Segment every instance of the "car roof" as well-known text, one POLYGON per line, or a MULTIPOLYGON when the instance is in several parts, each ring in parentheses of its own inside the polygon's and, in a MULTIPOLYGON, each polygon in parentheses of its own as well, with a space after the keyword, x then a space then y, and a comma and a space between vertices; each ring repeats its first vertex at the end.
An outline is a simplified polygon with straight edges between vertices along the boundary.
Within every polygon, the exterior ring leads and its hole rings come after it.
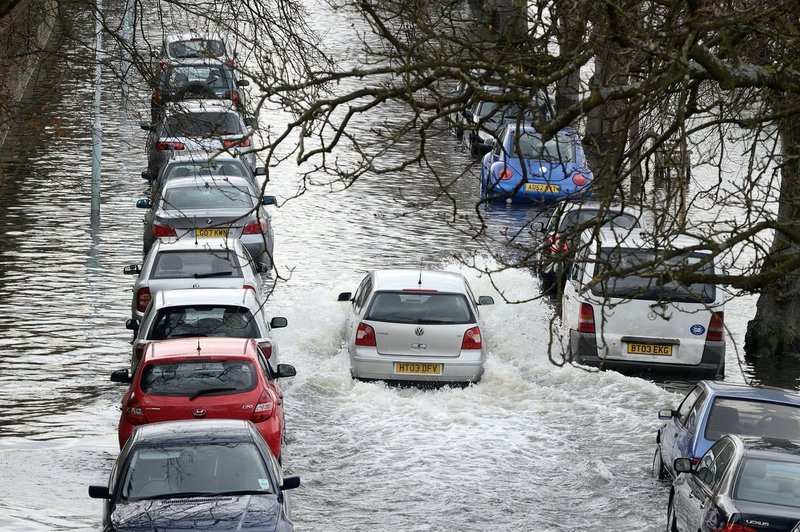
MULTIPOLYGON (((603 211, 626 212, 631 212, 632 214, 641 213, 642 209, 640 206, 628 203, 623 204, 617 203, 607 203, 599 201, 582 201, 578 202, 561 202, 559 205, 562 214, 576 210, 587 211, 603 211)), ((552 215, 553 217, 558 213, 559 209, 555 209, 552 215)))
MULTIPOLYGON (((513 130, 517 131, 521 131, 528 134, 540 134, 533 125, 519 124, 515 122, 506 123, 506 134, 516 134, 514 133, 508 133, 513 130)), ((557 131, 557 134, 566 135, 577 139, 577 131, 573 128, 569 126, 566 126, 557 131)))
POLYGON ((727 435, 732 440, 739 440, 744 448, 745 454, 748 458, 770 458, 780 460, 784 460, 790 457, 794 461, 800 461, 800 441, 772 438, 764 438, 756 436, 747 436, 727 435))
POLYGON ((171 43, 183 41, 198 40, 216 40, 224 43, 226 41, 222 36, 214 34, 203 34, 192 31, 187 32, 167 34, 163 39, 164 43, 171 43))
POLYGON ((190 152, 182 154, 178 151, 173 150, 169 153, 173 154, 166 165, 175 164, 198 163, 236 162, 245 165, 245 163, 238 157, 229 153, 222 152, 217 155, 212 156, 202 152, 190 152))
POLYGON ((249 421, 245 420, 223 419, 195 419, 189 420, 156 422, 137 426, 134 433, 133 445, 152 445, 176 444, 214 441, 239 443, 253 441, 253 437, 249 421))
POLYGON ((184 177, 173 177, 166 180, 162 189, 173 188, 190 187, 198 184, 203 185, 207 183, 211 185, 230 185, 239 188, 245 188, 252 193, 254 190, 251 180, 240 176, 202 176, 200 177, 190 176, 184 177))
POLYGON ((389 270, 374 270, 375 285, 374 290, 406 290, 427 289, 448 292, 465 293, 465 281, 461 274, 453 272, 413 269, 393 269, 389 270))
POLYGON ((142 360, 161 360, 187 357, 188 356, 201 355, 205 357, 230 358, 247 358, 252 359, 255 353, 255 340, 247 338, 205 337, 193 337, 162 340, 147 344, 142 360))
POLYGON ((173 289, 159 290, 151 303, 157 308, 191 305, 233 305, 244 306, 252 309, 259 308, 260 304, 256 295, 252 289, 238 288, 187 288, 183 289, 173 289))
MULTIPOLYGON (((585 230, 582 236, 583 241, 592 241, 596 237, 601 246, 611 245, 615 247, 645 249, 652 248, 656 236, 652 232, 642 228, 624 229, 605 227, 598 230, 590 229, 585 230)), ((658 248, 682 249, 695 246, 701 243, 700 239, 687 235, 662 235, 658 237, 658 248)), ((711 251, 697 250, 701 253, 711 251)))
POLYGON ((218 57, 196 57, 172 58, 166 66, 165 69, 172 67, 189 67, 193 66, 212 67, 224 67, 233 74, 235 73, 235 69, 224 61, 224 56, 220 56, 218 57))
POLYGON ((709 393, 717 397, 724 397, 759 400, 773 402, 792 404, 800 406, 800 395, 792 390, 775 387, 765 386, 755 386, 751 385, 707 380, 698 381, 698 384, 708 389, 709 393))
POLYGON ((197 240, 193 238, 185 237, 181 238, 162 238, 156 239, 152 248, 152 252, 185 251, 189 250, 196 251, 215 252, 228 249, 240 252, 243 248, 243 246, 238 238, 223 238, 203 240, 197 240))

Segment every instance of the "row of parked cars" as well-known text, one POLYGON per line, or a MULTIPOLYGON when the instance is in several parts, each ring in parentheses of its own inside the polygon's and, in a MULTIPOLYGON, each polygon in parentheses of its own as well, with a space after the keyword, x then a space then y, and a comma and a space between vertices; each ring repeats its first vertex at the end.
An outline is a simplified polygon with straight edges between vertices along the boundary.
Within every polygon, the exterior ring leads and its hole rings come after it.
MULTIPOLYGON (((471 106, 452 119, 457 136, 472 156, 484 154, 480 165, 481 195, 489 201, 523 202, 540 208, 549 201, 557 201, 529 226, 534 239, 533 263, 545 290, 555 296, 560 317, 567 361, 606 369, 679 372, 698 377, 724 378, 725 371, 724 289, 711 282, 683 282, 683 275, 698 274, 708 279, 725 275, 725 270, 702 240, 685 235, 661 235, 654 226, 655 215, 644 208, 632 204, 590 201, 592 176, 574 130, 567 128, 546 141, 534 129, 531 105, 486 103, 478 90, 471 106)), ((667 531, 733 532, 800 531, 800 395, 791 390, 700 380, 676 407, 658 412, 663 425, 657 431, 652 467, 654 477, 669 484, 667 531)), ((462 95, 469 85, 461 83, 452 94, 462 95)), ((548 118, 547 105, 540 105, 541 118, 548 118)), ((502 94, 485 87, 487 93, 502 94)))
POLYGON ((248 83, 237 76, 235 56, 224 38, 212 35, 182 34, 167 37, 159 53, 151 105, 152 123, 146 123, 148 166, 142 175, 150 184, 149 197, 140 199, 135 206, 144 209, 143 262, 126 266, 123 273, 136 276, 127 328, 134 332, 129 367, 112 372, 111 381, 125 385, 118 430, 120 451, 107 485, 89 487, 90 496, 104 500, 103 526, 105 530, 292 530, 291 515, 286 491, 300 486, 299 476, 284 476, 281 467, 285 434, 284 395, 278 380, 296 375, 295 367, 280 362, 280 352, 271 330, 288 326, 285 317, 268 317, 262 276, 273 267, 273 232, 268 206, 275 204, 274 196, 263 196, 253 144, 254 119, 250 115, 244 90, 248 83))

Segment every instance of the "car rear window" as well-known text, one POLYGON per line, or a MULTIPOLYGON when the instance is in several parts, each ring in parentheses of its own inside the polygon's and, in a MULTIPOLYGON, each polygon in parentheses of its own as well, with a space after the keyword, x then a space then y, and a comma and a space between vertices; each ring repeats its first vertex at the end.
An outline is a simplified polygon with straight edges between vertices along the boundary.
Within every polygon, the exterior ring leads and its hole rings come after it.
POLYGON ((219 111, 219 112, 208 111, 193 113, 176 113, 169 116, 166 123, 166 132, 167 136, 206 137, 243 134, 245 132, 238 115, 232 112, 219 111))
POLYGON ((204 161, 200 162, 174 163, 167 165, 162 176, 162 180, 179 177, 189 177, 212 178, 220 176, 233 176, 246 178, 250 176, 245 173, 245 169, 242 164, 231 162, 222 162, 204 161))
POLYGON ((599 223, 605 227, 616 227, 624 229, 638 228, 640 225, 638 219, 631 214, 596 210, 575 210, 567 213, 561 220, 559 227, 559 231, 563 233, 574 227, 583 226, 585 227, 592 223, 599 223))
POLYGON ((793 440, 800 440, 800 406, 795 406, 770 402, 742 399, 724 398, 720 397, 714 401, 707 420, 704 435, 707 440, 716 440, 725 434, 749 435, 770 438, 793 440))
POLYGON ((212 278, 219 277, 241 278, 243 276, 238 256, 232 251, 220 250, 215 251, 207 250, 199 250, 197 251, 167 251, 159 253, 155 258, 150 279, 212 278))
POLYGON ((204 395, 220 395, 241 393, 253 390, 257 384, 256 367, 248 361, 226 360, 188 360, 176 362, 147 364, 143 369, 140 385, 144 392, 151 395, 189 396, 204 395))
POLYGON ((254 200, 247 189, 206 182, 202 185, 176 186, 167 188, 163 194, 161 207, 165 210, 214 209, 251 209, 255 205, 254 200))
POLYGON ((471 309, 464 294, 416 292, 376 292, 366 316, 367 320, 401 323, 428 324, 463 324, 475 322, 471 309))
POLYGON ((739 474, 733 498, 739 500, 800 508, 800 463, 796 462, 769 460, 757 458, 746 458, 739 469, 739 474))
POLYGON ((564 162, 569 162, 575 160, 575 149, 571 137, 567 135, 559 134, 545 142, 538 134, 534 134, 527 132, 522 132, 518 137, 519 146, 517 147, 517 138, 512 140, 511 151, 525 159, 529 159, 564 162))
POLYGON ((592 286, 592 293, 597 296, 619 298, 681 302, 714 303, 716 295, 716 288, 714 284, 694 283, 686 286, 674 281, 663 282, 657 274, 680 269, 702 274, 714 274, 714 262, 708 259, 708 255, 699 253, 685 254, 670 258, 663 258, 654 250, 615 247, 601 249, 595 269, 594 275, 602 279, 592 286), (642 266, 643 271, 626 273, 622 276, 614 276, 614 272, 627 271, 642 266))
POLYGON ((220 57, 226 55, 225 45, 221 40, 209 39, 193 39, 189 40, 172 42, 168 45, 169 56, 175 58, 191 58, 220 57))
POLYGON ((131 501, 152 498, 168 498, 171 494, 192 493, 212 494, 239 491, 249 491, 275 493, 263 458, 255 444, 248 442, 223 442, 217 443, 184 443, 180 445, 161 444, 150 446, 133 446, 119 483, 122 498, 131 501))
POLYGON ((222 305, 180 306, 163 308, 158 311, 147 337, 150 340, 160 340, 185 337, 219 337, 256 338, 260 337, 257 325, 250 311, 245 307, 222 305))

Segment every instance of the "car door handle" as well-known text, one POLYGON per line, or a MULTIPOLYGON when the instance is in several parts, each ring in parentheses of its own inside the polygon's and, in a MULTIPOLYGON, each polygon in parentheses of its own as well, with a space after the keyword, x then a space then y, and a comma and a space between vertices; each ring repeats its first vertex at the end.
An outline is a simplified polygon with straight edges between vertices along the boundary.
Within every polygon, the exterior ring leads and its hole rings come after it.
POLYGON ((695 497, 694 493, 692 492, 690 492, 689 495, 688 495, 690 499, 694 499, 695 497))
POLYGON ((706 502, 702 502, 704 503, 701 503, 699 507, 700 509, 704 509, 706 505, 706 502))

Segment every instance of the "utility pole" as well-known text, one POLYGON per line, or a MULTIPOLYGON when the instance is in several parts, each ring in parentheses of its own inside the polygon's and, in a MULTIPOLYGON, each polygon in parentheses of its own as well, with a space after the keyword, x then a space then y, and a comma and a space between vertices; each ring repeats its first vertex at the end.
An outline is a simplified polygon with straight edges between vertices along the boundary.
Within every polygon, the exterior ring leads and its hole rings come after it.
POLYGON ((92 160, 91 197, 91 210, 92 218, 99 221, 100 203, 101 163, 102 139, 101 107, 102 85, 102 62, 104 58, 102 36, 103 26, 102 22, 103 12, 103 0, 96 0, 95 49, 95 74, 94 83, 95 87, 94 98, 94 120, 92 128, 92 160))

